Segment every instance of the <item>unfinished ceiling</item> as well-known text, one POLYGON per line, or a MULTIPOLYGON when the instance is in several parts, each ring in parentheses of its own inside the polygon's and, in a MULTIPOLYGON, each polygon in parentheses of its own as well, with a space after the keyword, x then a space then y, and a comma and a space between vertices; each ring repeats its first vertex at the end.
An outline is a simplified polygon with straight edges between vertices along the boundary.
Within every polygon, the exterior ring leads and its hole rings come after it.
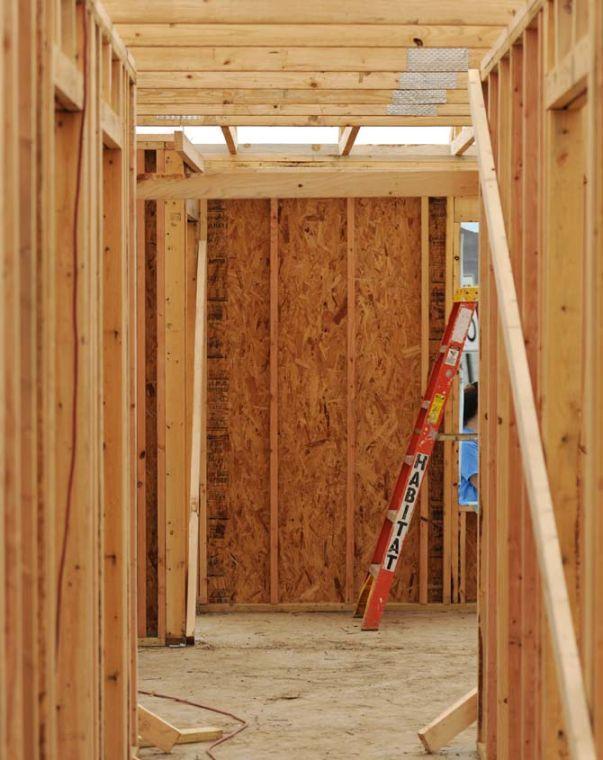
POLYGON ((269 0, 109 0, 105 3, 117 29, 134 56, 138 72, 138 124, 143 125, 270 125, 461 126, 470 124, 466 70, 477 65, 523 3, 516 0, 372 0, 351 0, 339 3, 311 0, 295 3, 277 3, 269 0))

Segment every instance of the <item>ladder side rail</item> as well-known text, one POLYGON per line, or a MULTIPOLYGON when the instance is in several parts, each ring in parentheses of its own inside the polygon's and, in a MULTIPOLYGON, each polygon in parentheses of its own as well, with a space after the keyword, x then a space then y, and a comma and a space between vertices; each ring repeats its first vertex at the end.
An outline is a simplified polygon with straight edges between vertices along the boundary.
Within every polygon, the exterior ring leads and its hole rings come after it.
POLYGON ((542 584, 542 589, 550 630, 570 753, 574 760, 595 760, 596 755, 581 665, 570 605, 548 476, 524 340, 489 130, 479 70, 469 70, 468 80, 470 105, 476 143, 480 185, 486 216, 490 255, 493 267, 498 301, 498 314, 504 341, 526 486, 542 584))

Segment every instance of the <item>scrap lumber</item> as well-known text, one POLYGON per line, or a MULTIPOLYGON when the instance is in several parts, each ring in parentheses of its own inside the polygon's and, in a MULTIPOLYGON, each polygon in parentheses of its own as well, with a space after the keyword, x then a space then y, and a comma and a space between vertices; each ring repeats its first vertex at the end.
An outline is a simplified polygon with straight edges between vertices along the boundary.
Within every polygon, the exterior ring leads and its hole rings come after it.
MULTIPOLYGON (((178 729, 179 733, 176 743, 178 745, 216 741, 222 738, 223 734, 223 729, 216 727, 192 727, 190 728, 182 728, 178 729)), ((140 740, 139 746, 142 748, 150 747, 155 745, 149 741, 144 740, 140 740)))
POLYGON ((437 752, 459 734, 477 720, 477 688, 474 688, 451 706, 446 709, 433 721, 418 732, 418 736, 427 752, 432 753, 437 752))
POLYGON ((169 754, 176 744, 185 744, 214 741, 223 737, 223 729, 216 727, 196 727, 178 728, 146 708, 139 704, 137 709, 138 721, 139 747, 156 747, 169 754))
POLYGON ((137 709, 138 723, 138 733, 143 743, 148 743, 148 746, 153 746, 157 747, 165 752, 170 752, 177 742, 181 732, 174 726, 146 708, 139 704, 137 709))

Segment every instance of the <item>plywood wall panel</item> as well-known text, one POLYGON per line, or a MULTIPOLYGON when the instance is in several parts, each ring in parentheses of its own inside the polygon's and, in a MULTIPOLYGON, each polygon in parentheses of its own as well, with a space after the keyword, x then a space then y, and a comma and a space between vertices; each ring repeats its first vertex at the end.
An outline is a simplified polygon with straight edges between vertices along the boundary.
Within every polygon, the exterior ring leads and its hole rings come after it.
POLYGON ((346 316, 347 312, 346 205, 344 200, 297 200, 281 200, 279 212, 279 570, 281 602, 343 601, 345 588, 346 419, 346 316))
POLYGON ((270 246, 269 201, 209 202, 208 216, 208 601, 212 603, 245 602, 269 602, 269 256, 270 246))
MULTIPOLYGON (((356 589, 370 563, 370 556, 392 492, 420 401, 421 386, 421 203, 419 198, 397 198, 393 199, 360 199, 356 201, 356 341, 357 363, 356 411, 357 417, 356 526, 356 589)), ((391 595, 392 601, 418 601, 418 510, 408 532, 391 595)))
MULTIPOLYGON (((355 597, 380 528, 420 400, 421 364, 421 199, 356 199, 350 215, 346 199, 301 199, 273 202, 278 215, 271 234, 269 201, 215 201, 209 203, 208 260, 208 603, 215 604, 270 602, 270 327, 272 318, 276 340, 277 415, 273 415, 278 464, 272 559, 279 572, 274 602, 319 604, 345 601, 346 579, 355 597), (357 362, 354 414, 348 418, 349 382, 347 363, 351 347, 357 362), (350 428, 357 437, 358 457, 352 468, 352 492, 347 495, 350 428), (270 261, 271 237, 277 309, 271 312, 270 261), (349 291, 354 290, 355 324, 349 335, 349 291), (353 562, 346 562, 346 535, 353 535, 353 562), (355 261, 350 276, 349 256, 355 261)), ((446 198, 431 201, 430 244, 430 347, 435 353, 443 332, 446 240, 446 198)), ((442 458, 432 473, 430 568, 431 602, 442 599, 442 458)), ((417 518, 411 528, 391 600, 418 602, 419 543, 417 518)))

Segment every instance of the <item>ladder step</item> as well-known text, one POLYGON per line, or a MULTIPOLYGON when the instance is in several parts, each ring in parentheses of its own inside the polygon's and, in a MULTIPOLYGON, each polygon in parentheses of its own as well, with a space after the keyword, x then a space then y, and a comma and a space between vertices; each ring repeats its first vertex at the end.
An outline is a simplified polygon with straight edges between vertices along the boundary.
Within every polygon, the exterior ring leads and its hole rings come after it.
POLYGON ((388 510, 386 515, 389 520, 393 523, 395 522, 397 515, 398 514, 396 510, 388 510))

